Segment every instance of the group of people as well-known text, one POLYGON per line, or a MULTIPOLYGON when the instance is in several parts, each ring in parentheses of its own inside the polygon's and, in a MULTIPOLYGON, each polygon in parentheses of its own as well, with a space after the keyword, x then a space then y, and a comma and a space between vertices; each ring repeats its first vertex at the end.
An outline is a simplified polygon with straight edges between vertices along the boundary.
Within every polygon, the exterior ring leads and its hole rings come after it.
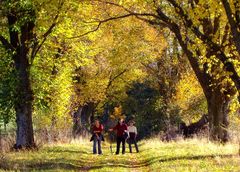
MULTIPOLYGON (((137 129, 134 125, 134 121, 129 121, 128 125, 125 123, 123 118, 122 118, 118 120, 118 124, 114 127, 109 129, 109 131, 116 131, 116 135, 117 135, 116 139, 117 141, 117 145, 116 154, 119 154, 120 150, 120 146, 122 143, 122 154, 125 154, 125 146, 127 140, 129 147, 130 154, 131 152, 132 154, 132 144, 136 145, 135 146, 136 152, 139 152, 136 139, 137 135, 137 129)), ((104 128, 102 124, 101 124, 99 120, 95 120, 94 124, 92 128, 92 134, 93 134, 90 141, 93 141, 93 154, 102 154, 101 143, 103 140, 104 142, 104 138, 102 133, 104 128), (98 148, 98 152, 97 150, 98 148)))

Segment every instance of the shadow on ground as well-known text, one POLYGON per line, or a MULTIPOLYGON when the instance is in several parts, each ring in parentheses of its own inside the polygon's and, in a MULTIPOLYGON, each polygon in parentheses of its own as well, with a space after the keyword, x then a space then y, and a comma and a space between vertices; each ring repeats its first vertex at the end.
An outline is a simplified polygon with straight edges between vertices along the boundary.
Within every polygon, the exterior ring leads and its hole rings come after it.
MULTIPOLYGON (((226 154, 222 155, 204 155, 188 156, 190 155, 184 156, 166 157, 162 156, 154 157, 144 160, 137 162, 133 164, 129 162, 125 164, 121 163, 112 162, 108 162, 108 160, 103 160, 101 164, 98 164, 94 163, 94 159, 90 160, 92 161, 82 159, 82 160, 77 159, 79 160, 69 159, 68 157, 64 157, 56 159, 53 159, 51 162, 49 161, 44 162, 44 161, 36 163, 34 160, 29 161, 25 161, 25 163, 21 165, 21 162, 11 162, 8 164, 18 164, 14 166, 10 166, 3 162, 0 162, 0 169, 7 170, 29 171, 34 170, 73 170, 82 171, 95 170, 103 168, 115 168, 119 167, 124 168, 133 168, 131 169, 145 167, 155 163, 159 163, 170 162, 181 160, 196 160, 203 159, 201 160, 218 157, 223 158, 229 158, 237 156, 237 155, 226 154)), ((87 152, 82 151, 66 150, 53 150, 50 152, 57 152, 61 153, 65 152, 70 153, 85 154, 86 156, 87 152)), ((108 155, 111 156, 116 156, 114 155, 108 155)))

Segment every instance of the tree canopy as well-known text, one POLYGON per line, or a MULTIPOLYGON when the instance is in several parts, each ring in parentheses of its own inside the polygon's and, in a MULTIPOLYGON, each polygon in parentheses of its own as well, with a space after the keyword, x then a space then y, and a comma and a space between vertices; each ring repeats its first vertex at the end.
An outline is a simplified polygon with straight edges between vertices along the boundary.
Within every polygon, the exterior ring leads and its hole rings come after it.
POLYGON ((197 121, 204 114, 208 114, 210 135, 213 140, 227 141, 229 137, 227 129, 229 125, 228 115, 237 113, 239 109, 240 69, 240 4, 238 0, 123 0, 115 0, 111 1, 99 0, 70 1, 60 0, 49 1, 41 0, 2 0, 0 4, 0 114, 1 124, 14 126, 16 130, 16 148, 27 147, 34 147, 34 132, 40 130, 50 132, 61 130, 72 129, 74 125, 81 126, 86 123, 90 124, 95 117, 100 116, 107 123, 118 106, 127 118, 134 118, 139 126, 149 128, 148 133, 142 133, 143 136, 164 131, 171 126, 177 126, 183 121, 189 123, 197 121))

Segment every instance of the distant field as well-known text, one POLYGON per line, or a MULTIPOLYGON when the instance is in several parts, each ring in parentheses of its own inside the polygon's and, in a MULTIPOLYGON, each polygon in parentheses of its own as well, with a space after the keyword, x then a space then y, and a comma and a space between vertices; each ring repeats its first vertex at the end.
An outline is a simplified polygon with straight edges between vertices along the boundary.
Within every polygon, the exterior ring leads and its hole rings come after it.
MULTIPOLYGON (((152 139, 139 142, 140 148, 140 153, 129 154, 128 148, 126 155, 117 155, 111 154, 108 143, 103 144, 103 155, 94 155, 91 153, 92 147, 92 143, 87 141, 77 143, 65 144, 46 145, 38 150, 29 152, 25 151, 8 153, 1 156, 0 165, 1 172, 7 170, 15 171, 100 171, 104 172, 111 171, 117 172, 128 171, 175 171, 179 172, 180 171, 184 172, 189 171, 202 171, 206 172, 211 171, 240 171, 240 158, 238 155, 238 145, 234 144, 220 145, 207 142, 208 141, 194 139, 190 140, 166 143, 161 142, 155 139, 152 139)), ((115 143, 114 145, 114 152, 115 150, 115 143)))

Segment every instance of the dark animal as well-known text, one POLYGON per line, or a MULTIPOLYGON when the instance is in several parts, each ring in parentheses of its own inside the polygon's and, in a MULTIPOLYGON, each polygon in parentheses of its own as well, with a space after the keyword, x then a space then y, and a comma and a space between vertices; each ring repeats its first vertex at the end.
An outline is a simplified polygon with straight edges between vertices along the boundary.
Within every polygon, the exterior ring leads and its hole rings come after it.
POLYGON ((199 121, 198 121, 187 126, 183 121, 180 125, 180 133, 182 133, 185 138, 187 138, 193 136, 195 134, 200 133, 198 132, 202 131, 208 127, 207 125, 208 123, 208 115, 206 114, 204 114, 199 121))

